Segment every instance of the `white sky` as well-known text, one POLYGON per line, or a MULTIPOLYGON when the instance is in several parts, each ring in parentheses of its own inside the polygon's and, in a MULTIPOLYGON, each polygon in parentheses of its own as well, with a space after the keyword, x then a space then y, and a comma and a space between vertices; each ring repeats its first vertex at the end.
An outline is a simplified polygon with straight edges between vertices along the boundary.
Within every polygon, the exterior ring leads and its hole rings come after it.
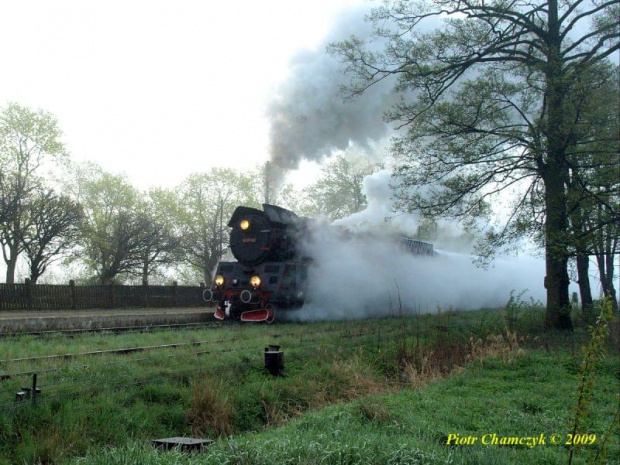
POLYGON ((315 47, 328 31, 333 16, 345 6, 362 0, 273 0, 232 2, 141 0, 124 1, 112 0, 4 0, 0 7, 0 107, 11 101, 35 109, 42 108, 57 117, 69 150, 76 161, 92 160, 111 172, 125 172, 136 187, 161 186, 172 187, 192 172, 205 171, 214 166, 238 168, 251 167, 268 159, 268 125, 264 115, 264 108, 271 91, 286 76, 289 60, 298 49, 315 47))
MULTIPOLYGON (((94 161, 110 172, 125 172, 136 187, 175 186, 192 172, 206 171, 212 167, 252 168, 268 159, 268 125, 264 112, 270 93, 287 75, 289 60, 299 49, 314 49, 329 31, 332 19, 344 7, 364 0, 264 0, 260 1, 156 0, 3 0, 0 4, 0 107, 11 101, 35 109, 42 108, 57 117, 69 150, 76 161, 94 161)), ((303 162, 302 172, 292 176, 293 181, 307 182, 317 170, 303 162)))

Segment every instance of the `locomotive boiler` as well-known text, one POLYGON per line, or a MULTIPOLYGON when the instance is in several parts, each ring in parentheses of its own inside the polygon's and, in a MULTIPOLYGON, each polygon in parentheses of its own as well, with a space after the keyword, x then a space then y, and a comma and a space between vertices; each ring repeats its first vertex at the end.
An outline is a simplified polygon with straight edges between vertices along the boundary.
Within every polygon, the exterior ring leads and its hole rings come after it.
POLYGON ((307 273, 310 259, 304 255, 299 239, 307 232, 307 219, 298 217, 294 212, 273 205, 263 204, 263 210, 241 206, 236 208, 228 224, 232 228, 230 236, 230 249, 237 262, 223 261, 218 264, 211 289, 205 291, 203 299, 216 303, 215 318, 222 320, 228 318, 244 321, 265 321, 269 323, 275 319, 277 310, 300 308, 304 302, 307 284, 307 273))

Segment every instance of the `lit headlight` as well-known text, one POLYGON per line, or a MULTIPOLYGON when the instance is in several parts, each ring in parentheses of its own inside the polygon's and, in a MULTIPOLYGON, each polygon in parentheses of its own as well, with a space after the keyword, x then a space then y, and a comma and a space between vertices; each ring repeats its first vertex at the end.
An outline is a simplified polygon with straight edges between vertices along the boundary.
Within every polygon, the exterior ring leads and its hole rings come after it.
POLYGON ((253 276, 250 278, 250 282, 251 286, 255 289, 258 288, 261 284, 261 280, 259 276, 253 276))
POLYGON ((241 220, 241 221, 239 224, 240 229, 244 231, 245 231, 249 228, 250 224, 250 222, 249 221, 244 219, 245 220, 241 220))
POLYGON ((216 286, 221 287, 224 285, 225 281, 225 280, 224 276, 220 275, 217 275, 214 280, 214 284, 215 282, 216 286))

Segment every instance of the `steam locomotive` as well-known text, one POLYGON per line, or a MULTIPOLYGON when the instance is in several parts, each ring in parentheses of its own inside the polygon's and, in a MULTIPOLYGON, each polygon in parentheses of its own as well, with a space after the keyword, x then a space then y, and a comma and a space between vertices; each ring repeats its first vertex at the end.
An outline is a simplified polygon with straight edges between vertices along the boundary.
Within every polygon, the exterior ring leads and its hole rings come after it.
MULTIPOLYGON (((274 321, 277 311, 297 309, 303 305, 306 297, 308 271, 313 259, 303 250, 303 238, 308 239, 310 220, 278 206, 263 204, 263 210, 241 206, 236 208, 228 224, 232 228, 230 236, 230 249, 237 262, 222 261, 218 265, 211 289, 205 290, 203 298, 207 301, 216 303, 215 318, 222 320, 227 318, 258 322, 263 321, 270 323, 274 321)), ((432 244, 400 236, 399 239, 405 251, 418 255, 434 255, 432 244)))
POLYGON ((221 320, 226 318, 239 319, 243 321, 265 321, 269 323, 274 321, 277 309, 294 309, 303 306, 307 285, 307 274, 311 258, 304 256, 299 239, 307 230, 308 219, 301 218, 291 211, 273 205, 263 204, 263 211, 254 208, 241 206, 236 208, 228 224, 232 228, 230 236, 230 249, 237 262, 219 262, 211 289, 205 291, 203 296, 205 300, 217 303, 215 317, 221 320))

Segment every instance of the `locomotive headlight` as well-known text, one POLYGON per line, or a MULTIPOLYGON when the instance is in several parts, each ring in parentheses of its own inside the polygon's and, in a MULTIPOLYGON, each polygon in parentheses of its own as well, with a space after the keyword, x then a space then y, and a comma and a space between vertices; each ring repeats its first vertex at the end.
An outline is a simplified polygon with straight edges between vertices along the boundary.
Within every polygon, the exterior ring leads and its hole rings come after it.
POLYGON ((261 280, 259 276, 252 276, 250 279, 250 283, 253 288, 256 289, 261 285, 261 280))
POLYGON ((245 231, 249 228, 250 224, 250 222, 249 221, 244 219, 245 220, 241 220, 241 221, 239 224, 240 229, 244 231, 245 231))
POLYGON ((214 280, 214 284, 215 282, 216 286, 221 287, 225 284, 225 280, 224 276, 220 275, 217 275, 214 280))

